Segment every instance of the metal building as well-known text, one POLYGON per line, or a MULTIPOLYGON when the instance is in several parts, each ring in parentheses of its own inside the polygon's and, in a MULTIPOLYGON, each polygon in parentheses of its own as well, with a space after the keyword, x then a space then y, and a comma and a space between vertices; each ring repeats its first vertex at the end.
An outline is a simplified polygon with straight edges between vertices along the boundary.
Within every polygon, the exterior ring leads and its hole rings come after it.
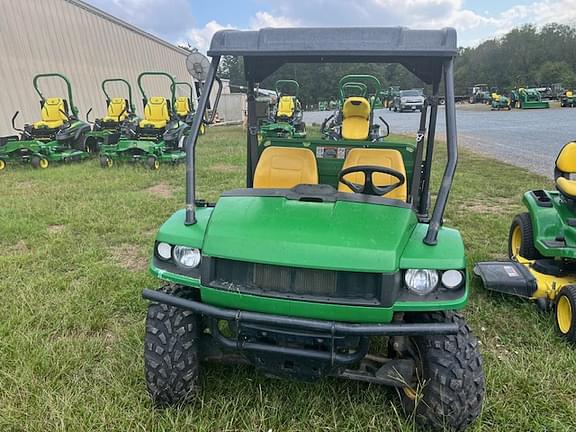
MULTIPOLYGON (((126 78, 132 85, 135 105, 141 115, 143 103, 135 81, 139 73, 146 70, 166 71, 180 80, 191 81, 185 65, 186 51, 124 22, 80 0, 2 0, 2 12, 0 16, 0 51, 2 58, 0 65, 0 93, 2 100, 0 107, 0 135, 12 134, 10 120, 15 111, 20 110, 19 124, 38 120, 40 116, 39 98, 31 85, 34 74, 49 72, 61 72, 70 79, 74 92, 74 101, 83 120, 89 108, 93 108, 91 119, 104 115, 106 109, 104 96, 99 85, 103 79, 114 77, 126 78)), ((169 85, 157 79, 148 81, 151 95, 167 95, 169 85)), ((64 95, 64 87, 50 83, 42 87, 46 97, 64 95)))

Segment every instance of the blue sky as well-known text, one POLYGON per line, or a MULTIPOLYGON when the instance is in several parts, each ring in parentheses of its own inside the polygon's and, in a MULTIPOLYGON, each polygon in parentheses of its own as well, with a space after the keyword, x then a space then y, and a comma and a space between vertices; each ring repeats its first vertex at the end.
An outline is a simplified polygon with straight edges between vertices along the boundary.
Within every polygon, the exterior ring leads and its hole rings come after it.
POLYGON ((505 33, 515 26, 527 23, 542 25, 552 22, 571 23, 576 22, 576 0, 370 0, 291 0, 287 1, 269 0, 85 0, 90 3, 126 21, 174 43, 187 43, 203 51, 207 49, 212 33, 223 28, 253 29, 270 26, 405 26, 417 28, 434 28, 450 26, 457 28, 460 46, 471 46, 505 33))

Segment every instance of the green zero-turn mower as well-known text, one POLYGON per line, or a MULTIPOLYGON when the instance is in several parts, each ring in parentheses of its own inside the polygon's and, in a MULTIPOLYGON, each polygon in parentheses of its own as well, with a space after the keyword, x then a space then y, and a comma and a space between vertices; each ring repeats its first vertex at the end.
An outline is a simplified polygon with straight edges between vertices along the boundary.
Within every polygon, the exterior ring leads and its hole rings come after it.
POLYGON ((542 109, 549 108, 549 101, 543 101, 540 93, 537 89, 533 88, 525 88, 521 87, 513 90, 510 95, 511 103, 512 108, 525 109, 542 109))
POLYGON ((532 300, 543 310, 555 310, 556 327, 560 334, 570 342, 576 345, 576 180, 571 180, 571 176, 576 174, 576 142, 570 142, 562 148, 555 163, 555 191, 538 190, 524 193, 523 202, 529 211, 518 215, 513 219, 509 233, 508 250, 510 261, 477 263, 475 273, 480 276, 486 288, 490 290, 518 296, 532 300))
POLYGON ((4 169, 9 163, 29 163, 35 168, 45 169, 53 162, 67 162, 78 161, 89 157, 89 151, 87 134, 90 130, 90 125, 78 119, 79 110, 74 104, 71 84, 66 77, 58 73, 37 74, 33 80, 33 85, 40 98, 41 114, 41 120, 30 124, 25 124, 23 129, 17 128, 14 121, 19 114, 18 110, 12 118, 12 127, 21 134, 19 135, 0 137, 0 170, 4 169), (58 97, 45 97, 39 87, 39 81, 48 78, 57 78, 64 81, 67 89, 67 99, 58 97))
MULTIPOLYGON (((180 121, 184 122, 189 125, 191 125, 193 121, 195 111, 193 102, 194 100, 194 91, 192 85, 188 82, 175 82, 176 93, 178 88, 179 87, 183 87, 189 92, 187 96, 175 96, 175 112, 180 121)), ((206 124, 203 122, 200 129, 200 135, 204 135, 206 130, 206 124)))
POLYGON ((306 126, 303 120, 303 111, 298 97, 299 91, 299 85, 297 81, 293 80, 278 80, 275 84, 275 89, 277 100, 275 109, 270 119, 260 127, 260 135, 263 140, 276 137, 281 138, 306 138, 306 126))
MULTIPOLYGON (((122 135, 124 129, 137 124, 140 120, 137 116, 132 96, 132 88, 127 80, 120 78, 111 78, 102 81, 101 86, 103 92, 105 96, 107 110, 105 116, 97 119, 93 122, 92 130, 88 135, 91 145, 99 150, 102 144, 109 145, 109 140, 117 140, 117 134, 122 135), (126 97, 120 96, 111 96, 107 88, 112 83, 117 83, 126 87, 126 97)), ((88 112, 86 117, 87 121, 92 108, 88 112)))
MULTIPOLYGON (((145 289, 142 296, 149 300, 144 345, 145 377, 149 394, 158 406, 179 405, 195 398, 206 378, 200 378, 211 361, 248 363, 268 375, 312 381, 331 376, 396 387, 404 412, 428 430, 465 429, 480 414, 484 396, 484 375, 478 343, 459 310, 467 305, 469 285, 464 247, 459 231, 443 226, 444 214, 457 163, 456 116, 454 97, 454 60, 458 52, 455 30, 412 30, 400 28, 318 28, 264 29, 257 31, 222 30, 213 36, 208 54, 211 59, 197 113, 204 114, 221 56, 242 56, 246 70, 248 111, 246 187, 223 192, 215 205, 196 198, 195 148, 202 117, 197 116, 187 137, 186 207, 173 214, 158 230, 149 269, 164 283, 158 291, 145 289), (258 140, 255 87, 285 63, 401 63, 432 88, 416 140, 372 141, 368 139, 332 141, 306 138, 258 140), (440 87, 442 83, 446 96, 447 159, 433 209, 429 201, 440 87)), ((343 130, 370 121, 364 116, 343 125, 343 130)))
POLYGON ((321 125, 321 133, 324 139, 335 141, 342 140, 368 140, 372 141, 381 140, 390 134, 389 124, 380 116, 379 118, 387 130, 383 134, 381 131, 381 125, 374 121, 374 103, 377 99, 373 96, 381 93, 381 82, 373 75, 346 75, 339 82, 339 92, 338 111, 327 117, 321 125))
POLYGON ((151 169, 158 169, 161 163, 176 163, 184 161, 186 154, 183 147, 183 138, 189 129, 189 125, 180 119, 175 112, 175 81, 172 76, 164 72, 143 72, 138 77, 138 86, 142 95, 144 110, 144 118, 137 123, 126 128, 122 134, 117 133, 113 139, 108 140, 107 145, 102 145, 100 155, 100 163, 103 168, 112 166, 115 161, 130 162, 143 162, 151 169), (170 81, 169 92, 170 97, 158 96, 147 97, 142 84, 142 79, 147 76, 164 77, 170 81))
POLYGON ((511 103, 510 98, 502 94, 497 91, 493 91, 491 94, 491 110, 511 110, 511 103))
POLYGON ((576 95, 573 90, 565 90, 560 97, 561 108, 562 107, 576 107, 576 95))

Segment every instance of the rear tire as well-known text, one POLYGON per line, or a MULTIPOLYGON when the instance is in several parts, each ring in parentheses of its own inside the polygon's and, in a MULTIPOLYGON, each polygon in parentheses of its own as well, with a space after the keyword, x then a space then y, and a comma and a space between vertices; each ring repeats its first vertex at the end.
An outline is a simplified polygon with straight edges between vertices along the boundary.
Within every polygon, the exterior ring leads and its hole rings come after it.
POLYGON ((576 285, 567 285, 562 288, 556 298, 555 305, 555 318, 556 328, 562 337, 564 337, 570 344, 576 344, 576 285))
POLYGON ((517 215, 513 220, 510 228, 508 242, 508 254, 510 259, 517 259, 518 256, 530 260, 534 260, 542 258, 542 255, 539 253, 534 244, 534 237, 531 219, 529 213, 525 212, 517 215))
POLYGON ((441 322, 458 324, 459 329, 456 335, 435 335, 415 337, 411 340, 419 358, 415 358, 419 383, 417 388, 407 387, 399 391, 405 414, 413 415, 417 423, 425 430, 449 430, 462 431, 480 415, 485 394, 485 381, 482 362, 477 340, 461 315, 449 311, 418 314, 407 317, 407 321, 424 323, 441 322))
MULTIPOLYGON (((151 303, 148 308, 144 341, 144 365, 147 390, 156 406, 167 406, 189 402, 197 396, 200 387, 199 378, 200 371, 199 352, 199 316, 192 312, 163 304, 151 303)), ((163 292, 181 297, 190 297, 191 293, 188 288, 170 285, 161 289, 163 292)))

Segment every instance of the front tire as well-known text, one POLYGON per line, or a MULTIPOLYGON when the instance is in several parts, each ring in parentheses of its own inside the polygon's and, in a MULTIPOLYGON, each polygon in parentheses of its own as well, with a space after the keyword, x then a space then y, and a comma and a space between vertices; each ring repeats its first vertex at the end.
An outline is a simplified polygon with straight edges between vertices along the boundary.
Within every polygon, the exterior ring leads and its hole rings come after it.
POLYGON ((509 231, 508 248, 508 252, 509 258, 516 260, 520 257, 530 260, 534 260, 542 258, 542 256, 535 247, 532 222, 529 213, 525 212, 517 215, 513 220, 509 231))
MULTIPOLYGON (((189 402, 195 398, 199 391, 200 364, 199 359, 199 317, 193 312, 162 304, 151 303, 148 308, 144 341, 144 364, 147 389, 155 405, 160 406, 167 406, 189 402)), ((167 286, 162 289, 163 292, 182 297, 189 297, 191 294, 188 288, 177 286, 167 286)))
POLYGON ((418 424, 426 430, 463 430, 479 416, 482 408, 485 392, 485 381, 482 362, 477 340, 462 316, 453 312, 436 312, 408 316, 406 321, 424 323, 441 322, 458 324, 459 329, 456 335, 435 335, 415 337, 411 340, 414 348, 418 383, 416 387, 406 387, 400 391, 403 408, 408 415, 412 414, 418 424))
POLYGON ((153 156, 151 156, 147 158, 146 164, 150 170, 158 170, 159 168, 159 162, 157 158, 153 156))
POLYGON ((49 163, 48 159, 41 157, 35 156, 31 158, 31 163, 34 169, 44 169, 48 168, 49 164, 49 163))
POLYGON ((101 168, 109 168, 113 166, 113 161, 110 157, 106 156, 100 156, 99 160, 101 168))
POLYGON ((563 337, 572 344, 576 344, 576 285, 567 285, 562 288, 556 298, 555 305, 555 317, 556 327, 561 336, 563 337))

